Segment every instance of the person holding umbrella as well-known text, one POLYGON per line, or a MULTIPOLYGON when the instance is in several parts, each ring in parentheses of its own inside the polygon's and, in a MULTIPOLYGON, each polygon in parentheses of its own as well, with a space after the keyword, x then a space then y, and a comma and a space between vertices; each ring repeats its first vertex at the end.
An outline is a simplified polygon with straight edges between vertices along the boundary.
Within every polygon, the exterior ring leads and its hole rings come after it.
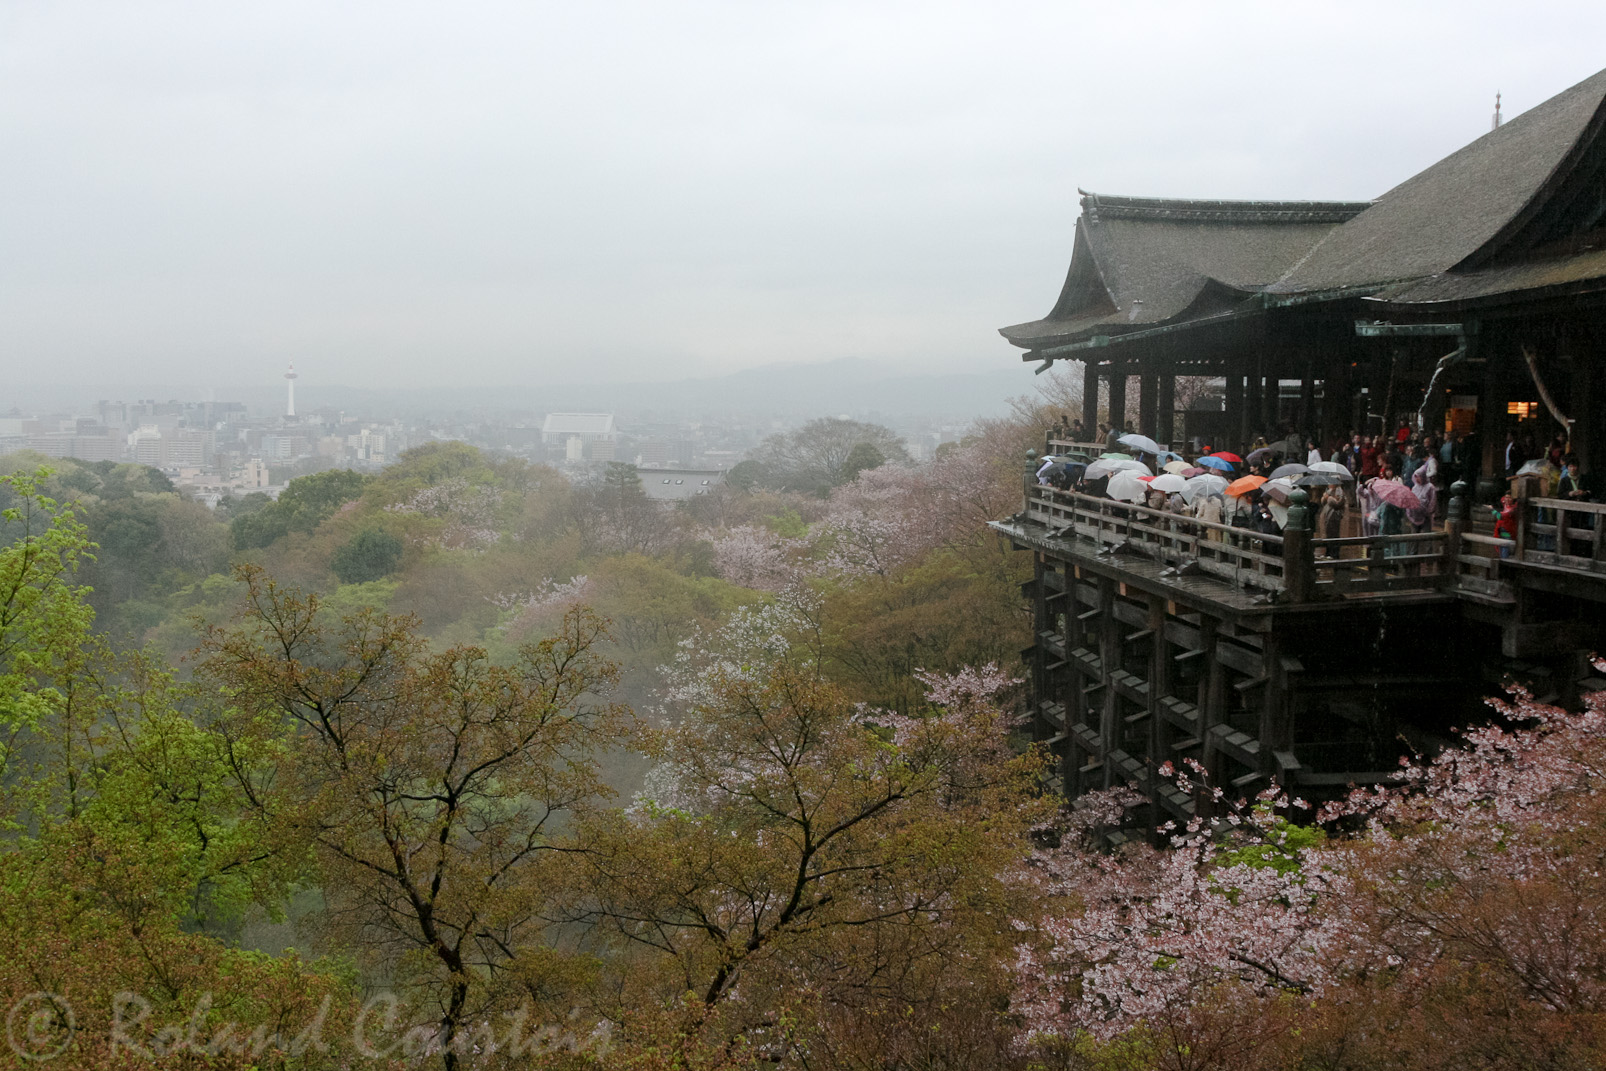
POLYGON ((1436 486, 1432 483, 1428 473, 1424 467, 1419 467, 1413 472, 1411 489, 1421 505, 1422 515, 1420 520, 1413 520, 1414 531, 1421 532, 1431 529, 1436 514, 1438 500, 1436 486))
POLYGON ((1326 539, 1339 539, 1347 501, 1342 482, 1327 485, 1321 497, 1317 521, 1318 538, 1326 539))

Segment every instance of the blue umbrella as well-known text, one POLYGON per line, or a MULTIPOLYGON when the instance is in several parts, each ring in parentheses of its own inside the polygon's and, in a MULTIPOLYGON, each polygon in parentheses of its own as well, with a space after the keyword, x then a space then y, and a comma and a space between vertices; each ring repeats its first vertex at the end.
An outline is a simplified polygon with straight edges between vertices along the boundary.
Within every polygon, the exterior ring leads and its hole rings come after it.
POLYGON ((1197 459, 1197 464, 1202 467, 1206 467, 1215 469, 1226 472, 1234 472, 1234 465, 1224 459, 1212 456, 1205 456, 1197 459))

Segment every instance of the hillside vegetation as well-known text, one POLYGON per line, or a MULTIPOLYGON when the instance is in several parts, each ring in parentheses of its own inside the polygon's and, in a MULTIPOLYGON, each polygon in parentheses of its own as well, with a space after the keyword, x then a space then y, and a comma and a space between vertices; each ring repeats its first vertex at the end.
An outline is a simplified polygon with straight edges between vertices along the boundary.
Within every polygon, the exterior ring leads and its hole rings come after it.
POLYGON ((1017 588, 1030 566, 984 526, 1019 509, 1022 459, 1041 417, 1027 411, 913 466, 866 437, 801 479, 778 449, 738 486, 671 507, 650 501, 628 466, 612 466, 593 485, 453 442, 417 448, 377 475, 323 472, 211 514, 147 468, 8 457, 0 495, 0 994, 9 1012, 0 1066, 247 1068, 1004 1069, 1589 1068, 1606 1058, 1602 705, 1571 715, 1518 694, 1458 748, 1405 767, 1400 784, 1316 812, 1275 792, 1235 801, 1198 769, 1164 771, 1223 817, 1105 853, 1100 833, 1123 821, 1135 798, 1119 787, 1065 806, 1048 791, 1045 755, 1019 738, 1011 655, 1028 641, 1017 588))

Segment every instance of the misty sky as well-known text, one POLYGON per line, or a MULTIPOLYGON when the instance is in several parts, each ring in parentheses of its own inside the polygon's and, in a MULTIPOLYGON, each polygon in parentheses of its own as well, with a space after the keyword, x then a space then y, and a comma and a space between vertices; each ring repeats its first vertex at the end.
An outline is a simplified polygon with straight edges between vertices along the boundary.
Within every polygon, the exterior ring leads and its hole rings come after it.
POLYGON ((1510 117, 1606 66, 1606 3, 906 3, 385 3, 0 0, 0 364, 13 382, 271 383, 292 359, 307 382, 412 386, 683 378, 769 363, 857 356, 956 372, 1019 362, 994 329, 1049 309, 1069 258, 1077 187, 1122 194, 1305 198, 1373 196, 1487 130, 1496 89, 1510 117))

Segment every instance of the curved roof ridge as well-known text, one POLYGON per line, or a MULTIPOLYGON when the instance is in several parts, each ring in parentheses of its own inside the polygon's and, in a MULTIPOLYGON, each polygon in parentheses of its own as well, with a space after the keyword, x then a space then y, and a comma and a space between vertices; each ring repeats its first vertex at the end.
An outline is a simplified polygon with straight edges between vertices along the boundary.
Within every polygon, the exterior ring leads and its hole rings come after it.
POLYGON ((1343 223, 1371 206, 1369 201, 1166 198, 1099 194, 1079 189, 1083 212, 1091 219, 1147 219, 1180 222, 1265 223, 1343 223))
POLYGON ((1529 216, 1529 210, 1577 156, 1582 141, 1598 128, 1602 109, 1606 109, 1606 70, 1602 70, 1456 150, 1383 194, 1368 209, 1333 230, 1268 289, 1274 292, 1319 292, 1416 279, 1447 271, 1491 246, 1529 216))

